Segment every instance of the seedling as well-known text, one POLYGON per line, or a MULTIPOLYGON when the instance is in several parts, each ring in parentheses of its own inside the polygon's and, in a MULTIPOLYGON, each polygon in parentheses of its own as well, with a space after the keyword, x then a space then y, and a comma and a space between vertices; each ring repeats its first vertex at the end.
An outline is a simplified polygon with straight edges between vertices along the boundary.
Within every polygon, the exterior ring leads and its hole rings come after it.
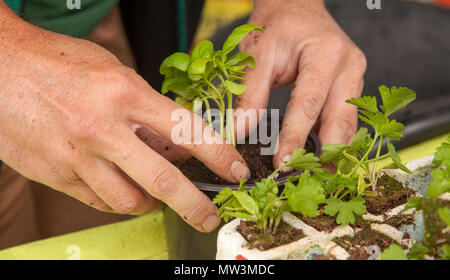
POLYGON ((381 86, 380 91, 383 105, 379 108, 375 97, 366 96, 346 101, 359 107, 360 119, 373 127, 375 134, 372 138, 367 128, 361 128, 353 138, 350 145, 335 144, 323 146, 322 163, 334 162, 338 172, 331 174, 321 167, 318 158, 302 149, 296 149, 289 160, 271 174, 268 178, 256 183, 256 187, 249 191, 243 180, 237 192, 225 187, 212 202, 219 205, 219 215, 226 221, 233 217, 238 217, 254 221, 264 233, 274 233, 280 221, 282 212, 286 211, 297 212, 309 217, 316 217, 321 204, 325 205, 325 214, 336 217, 336 222, 342 225, 355 224, 355 215, 363 215, 366 211, 364 195, 370 186, 374 192, 380 174, 377 170, 376 162, 390 156, 395 166, 409 173, 411 171, 402 164, 400 159, 391 140, 398 140, 403 136, 404 126, 395 120, 390 120, 389 116, 396 111, 404 107, 415 99, 416 93, 406 88, 401 88, 381 86), (274 178, 282 168, 287 166, 306 171, 299 176, 289 177, 281 194, 274 178), (381 150, 383 139, 387 139, 388 153, 381 155, 381 150), (369 158, 370 154, 373 150, 377 151, 375 157, 369 158))
POLYGON ((273 179, 283 167, 292 167, 298 169, 315 170, 320 166, 318 158, 302 149, 296 149, 292 155, 290 160, 286 162, 276 170, 267 178, 257 182, 255 187, 249 190, 245 184, 245 180, 241 181, 239 189, 235 192, 229 188, 225 188, 214 198, 213 203, 220 206, 218 213, 227 223, 229 219, 236 217, 254 221, 258 226, 262 233, 267 234, 274 234, 281 220, 281 216, 284 211, 299 211, 315 217, 314 211, 317 212, 317 203, 325 202, 325 197, 322 193, 322 189, 318 180, 316 183, 308 171, 299 176, 291 179, 300 181, 296 186, 292 183, 289 183, 280 194, 277 182, 273 179))
POLYGON ((215 103, 220 113, 220 127, 219 132, 222 137, 235 146, 234 123, 233 119, 232 102, 233 95, 242 95, 246 90, 246 85, 236 82, 244 80, 245 67, 255 67, 255 60, 251 54, 244 52, 238 52, 228 57, 229 55, 249 32, 255 30, 264 31, 261 27, 251 24, 246 24, 235 28, 223 45, 222 50, 215 50, 211 41, 205 40, 198 43, 194 48, 190 56, 188 54, 178 52, 171 55, 164 60, 160 67, 160 73, 165 76, 161 91, 165 94, 170 91, 176 94, 176 102, 190 109, 196 100, 200 101, 205 105, 208 122, 212 127, 211 101, 215 103), (227 131, 225 134, 225 121, 227 125, 227 131), (224 104, 226 99, 227 105, 224 104))
POLYGON ((375 132, 373 137, 369 134, 367 128, 361 128, 353 138, 350 145, 336 144, 325 145, 322 149, 324 153, 321 157, 321 163, 333 162, 338 171, 334 174, 330 174, 324 171, 318 174, 326 184, 326 190, 330 196, 325 207, 325 214, 333 216, 337 215, 337 223, 344 225, 355 222, 354 214, 361 215, 366 212, 365 201, 362 196, 369 186, 375 194, 378 179, 381 173, 377 171, 377 162, 382 159, 390 157, 396 167, 406 172, 411 172, 407 167, 403 165, 391 140, 399 140, 403 137, 404 125, 394 120, 390 120, 388 116, 406 106, 416 98, 415 92, 405 87, 392 87, 380 86, 379 90, 382 100, 382 106, 379 107, 375 96, 366 96, 349 99, 347 103, 355 105, 359 108, 359 119, 371 126, 375 132), (384 138, 387 142, 388 153, 381 155, 381 150, 384 138), (373 150, 377 151, 375 157, 368 158, 373 150))

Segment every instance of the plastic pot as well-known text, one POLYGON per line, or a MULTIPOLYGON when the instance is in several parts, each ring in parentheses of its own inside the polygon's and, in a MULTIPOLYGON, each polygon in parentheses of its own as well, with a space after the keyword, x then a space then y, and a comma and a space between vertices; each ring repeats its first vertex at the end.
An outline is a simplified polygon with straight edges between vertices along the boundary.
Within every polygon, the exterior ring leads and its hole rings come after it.
MULTIPOLYGON (((222 223, 216 230, 210 233, 202 233, 197 231, 191 227, 169 207, 164 207, 163 212, 169 259, 174 260, 196 260, 200 259, 211 260, 215 259, 217 238, 219 229, 224 225, 222 223)), ((223 188, 228 187, 237 191, 239 185, 219 185, 194 182, 194 184, 201 190, 212 200, 223 188)), ((321 144, 316 134, 311 132, 308 138, 306 146, 309 152, 313 152, 316 156, 320 156, 321 144)), ((276 178, 276 180, 281 187, 286 182, 287 176, 276 178)), ((297 175, 300 172, 294 172, 288 176, 297 175)), ((252 188, 255 184, 249 184, 248 187, 252 188)))

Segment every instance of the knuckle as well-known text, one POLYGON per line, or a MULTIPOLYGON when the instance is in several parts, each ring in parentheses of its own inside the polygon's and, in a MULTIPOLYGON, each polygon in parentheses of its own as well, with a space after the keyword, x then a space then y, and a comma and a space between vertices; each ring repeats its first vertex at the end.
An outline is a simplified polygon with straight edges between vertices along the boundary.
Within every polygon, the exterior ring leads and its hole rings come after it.
POLYGON ((343 144, 347 144, 351 140, 355 133, 357 128, 357 121, 356 116, 344 115, 346 116, 340 116, 337 120, 337 125, 340 135, 341 140, 342 138, 343 144))
POLYGON ((186 209, 186 210, 183 214, 184 217, 189 221, 195 223, 202 221, 205 216, 206 215, 210 213, 210 207, 205 203, 193 203, 190 208, 186 209))
POLYGON ((347 44, 345 40, 340 36, 335 35, 333 34, 334 35, 329 35, 326 40, 326 45, 328 45, 333 52, 334 50, 334 54, 338 56, 338 57, 344 55, 344 54, 347 50, 347 44))
POLYGON ((221 144, 217 145, 215 145, 216 147, 213 152, 213 158, 220 160, 224 160, 227 154, 227 145, 221 144))
POLYGON ((367 67, 367 59, 363 52, 358 48, 356 48, 356 49, 352 54, 351 63, 355 66, 356 70, 362 73, 363 75, 366 71, 367 67))
POLYGON ((314 92, 314 91, 305 96, 303 102, 301 103, 302 109, 302 110, 309 121, 315 121, 319 115, 322 109, 322 97, 320 92, 314 92))
POLYGON ((111 203, 113 208, 117 213, 122 214, 129 214, 137 212, 140 207, 141 203, 141 199, 137 196, 136 195, 132 195, 130 196, 117 198, 115 201, 111 203))
POLYGON ((176 174, 175 170, 168 166, 160 165, 154 173, 152 182, 149 186, 152 190, 155 197, 163 199, 168 197, 175 193, 177 189, 177 180, 178 174, 176 174))

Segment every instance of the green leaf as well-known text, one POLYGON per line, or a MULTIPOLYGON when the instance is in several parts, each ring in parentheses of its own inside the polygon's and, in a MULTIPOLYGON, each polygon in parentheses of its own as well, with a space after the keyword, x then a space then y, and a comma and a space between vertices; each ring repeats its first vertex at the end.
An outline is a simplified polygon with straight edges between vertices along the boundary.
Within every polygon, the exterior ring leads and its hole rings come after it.
POLYGON ((225 215, 232 217, 255 221, 255 218, 251 215, 247 213, 241 212, 225 211, 224 214, 225 215))
POLYGON ((313 171, 321 166, 319 162, 319 158, 318 158, 312 153, 306 153, 306 149, 295 148, 288 162, 285 162, 286 166, 292 167, 298 170, 304 169, 313 171))
POLYGON ((290 182, 287 182, 289 190, 286 194, 288 197, 288 204, 291 209, 295 212, 301 213, 302 215, 310 217, 316 217, 318 208, 320 203, 325 203, 326 201, 323 188, 320 181, 317 180, 308 173, 310 172, 306 172, 300 175, 299 183, 295 186, 290 182))
POLYGON ((446 224, 448 226, 450 226, 450 208, 446 207, 441 207, 443 208, 439 208, 438 211, 441 218, 446 224))
POLYGON ((246 85, 242 84, 240 84, 233 82, 229 80, 226 80, 225 83, 226 88, 233 94, 236 95, 240 95, 244 93, 246 89, 246 85))
POLYGON ((355 105, 360 108, 373 113, 378 112, 377 101, 376 97, 372 96, 361 96, 363 97, 355 98, 354 98, 346 100, 346 104, 347 103, 355 105))
POLYGON ((238 201, 243 208, 249 213, 258 217, 259 211, 258 205, 257 204, 253 198, 251 196, 244 192, 241 192, 233 191, 233 195, 238 201))
POLYGON ((423 243, 419 242, 415 242, 417 243, 414 243, 409 253, 408 254, 408 258, 412 260, 423 260, 426 258, 424 258, 426 254, 430 253, 431 250, 424 246, 423 243))
POLYGON ((412 90, 405 87, 392 87, 389 91, 389 88, 382 84, 379 89, 382 99, 384 111, 386 116, 388 116, 402 108, 403 108, 416 99, 416 93, 412 90))
POLYGON ((263 208, 266 203, 266 197, 269 192, 276 194, 278 193, 278 189, 277 184, 274 180, 270 179, 265 179, 265 178, 255 183, 255 187, 250 190, 251 195, 257 202, 260 209, 263 208))
POLYGON ((188 69, 188 75, 191 80, 196 81, 201 79, 205 76, 205 72, 207 64, 210 60, 205 58, 195 58, 197 59, 193 59, 188 69))
POLYGON ((249 32, 255 30, 264 31, 263 28, 253 24, 247 24, 236 27, 228 37, 223 46, 223 53, 226 54, 230 53, 242 40, 249 32))
MULTIPOLYGON (((238 52, 234 54, 229 58, 228 58, 225 64, 227 66, 232 66, 236 65, 247 66, 254 68, 255 66, 255 61, 254 57, 250 54, 246 52, 238 52)), ((241 70, 243 69, 242 67, 241 70)))
POLYGON ((449 169, 437 168, 438 169, 434 169, 431 173, 433 180, 428 187, 428 197, 433 198, 435 198, 446 192, 450 192, 450 171, 449 169))
POLYGON ((194 47, 194 48, 191 55, 192 59, 193 60, 199 58, 212 59, 214 52, 214 48, 212 42, 208 40, 204 40, 200 42, 194 47))
POLYGON ((395 149, 394 145, 391 143, 389 143, 388 146, 388 151, 391 158, 395 166, 405 172, 411 174, 412 172, 402 163, 400 158, 398 154, 395 149))
POLYGON ((337 217, 336 222, 344 226, 355 223, 355 219, 354 214, 359 215, 363 215, 366 211, 366 206, 364 205, 365 201, 363 198, 359 197, 354 198, 347 202, 345 202, 333 197, 332 197, 327 200, 327 204, 325 207, 325 212, 327 215, 334 216, 338 213, 337 217))
POLYGON ((381 253, 380 259, 383 260, 406 260, 408 259, 406 254, 403 250, 398 244, 394 243, 393 243, 386 249, 381 253))
POLYGON ((450 134, 447 139, 436 149, 435 157, 433 163, 437 166, 444 165, 448 168, 450 168, 450 134))
POLYGON ((403 136, 402 132, 405 130, 404 125, 400 123, 395 120, 390 120, 383 114, 379 112, 374 113, 366 111, 360 111, 361 114, 359 116, 360 119, 373 127, 377 133, 386 137, 396 140, 400 140, 403 136))
POLYGON ((217 204, 218 205, 222 204, 227 200, 233 196, 233 192, 229 187, 222 189, 215 197, 212 202, 213 204, 217 204))
POLYGON ((166 75, 170 76, 175 74, 175 69, 184 72, 186 72, 189 66, 190 62, 190 56, 184 53, 183 53, 178 52, 171 55, 165 59, 162 63, 160 67, 160 72, 162 75, 166 75))
POLYGON ((421 210, 422 208, 422 198, 420 197, 409 197, 408 200, 407 204, 403 210, 402 211, 402 212, 412 208, 415 208, 417 210, 421 210))
POLYGON ((342 144, 324 144, 322 148, 323 153, 320 158, 321 162, 325 163, 332 162, 338 159, 342 158, 343 154, 342 155, 343 151, 349 146, 342 144))

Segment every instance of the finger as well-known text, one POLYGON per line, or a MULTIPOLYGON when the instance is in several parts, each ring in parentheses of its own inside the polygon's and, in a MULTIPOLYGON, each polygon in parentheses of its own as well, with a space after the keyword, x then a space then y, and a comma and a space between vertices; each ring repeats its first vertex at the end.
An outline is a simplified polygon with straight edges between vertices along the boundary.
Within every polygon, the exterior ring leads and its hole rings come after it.
POLYGON ((95 159, 88 163, 83 164, 83 169, 77 171, 78 176, 92 188, 97 195, 116 212, 122 214, 141 215, 157 209, 161 204, 154 198, 147 194, 137 186, 133 185, 130 181, 123 176, 118 168, 114 165, 105 161, 95 159))
POLYGON ((152 149, 157 152, 165 158, 170 161, 185 162, 191 155, 187 151, 176 145, 171 141, 159 136, 154 133, 148 128, 142 127, 137 130, 136 133, 137 136, 152 149))
POLYGON ((291 93, 291 97, 287 106, 279 138, 279 149, 273 160, 274 167, 278 168, 282 163, 288 159, 296 147, 303 147, 310 131, 316 122, 317 119, 327 98, 328 93, 335 78, 339 67, 339 58, 335 57, 331 57, 325 53, 309 53, 308 49, 305 49, 304 54, 305 59, 301 58, 299 65, 299 73, 296 80, 294 88, 291 93))
POLYGON ((352 73, 345 73, 336 79, 336 80, 330 91, 330 93, 322 112, 321 117, 321 125, 319 135, 322 144, 349 144, 357 129, 357 110, 356 106, 346 103, 345 100, 359 97, 363 88, 364 82, 360 77, 352 77, 352 73))
POLYGON ((51 187, 56 190, 64 193, 82 202, 83 203, 103 212, 112 213, 116 212, 102 200, 86 183, 80 180, 78 182, 70 184, 63 185, 59 184, 58 187, 51 187))
POLYGON ((266 109, 268 104, 271 86, 272 84, 272 73, 273 61, 270 59, 271 55, 257 55, 256 53, 255 58, 257 67, 253 68, 247 68, 243 83, 247 86, 245 93, 237 97, 234 103, 235 113, 235 133, 238 141, 249 135, 250 131, 252 131, 257 127, 258 123, 262 116, 259 114, 258 109, 266 109))
POLYGON ((232 182, 239 182, 241 179, 250 177, 250 172, 241 155, 230 144, 226 144, 223 138, 217 133, 205 122, 199 116, 177 104, 168 98, 153 90, 150 92, 151 98, 146 97, 137 104, 138 108, 129 113, 130 121, 140 124, 145 127, 150 129, 163 138, 170 139, 201 161, 210 169, 225 180, 232 182))
POLYGON ((209 232, 216 228, 221 221, 217 215, 217 209, 211 202, 208 197, 199 190, 175 167, 141 141, 130 131, 128 135, 124 137, 125 141, 118 143, 118 148, 108 152, 104 157, 113 162, 151 195, 156 198, 164 202, 182 217, 185 221, 198 230, 202 231, 209 232))

